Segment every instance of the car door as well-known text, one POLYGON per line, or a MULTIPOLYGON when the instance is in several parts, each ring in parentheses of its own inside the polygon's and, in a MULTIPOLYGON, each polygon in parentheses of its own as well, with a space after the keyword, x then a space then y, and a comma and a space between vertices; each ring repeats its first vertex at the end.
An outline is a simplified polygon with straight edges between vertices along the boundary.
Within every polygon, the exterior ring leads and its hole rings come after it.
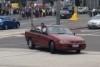
POLYGON ((4 24, 8 26, 8 28, 12 28, 12 23, 9 17, 6 17, 5 19, 5 23, 7 24, 4 24))
POLYGON ((31 30, 30 33, 31 33, 30 36, 32 39, 33 42, 37 47, 38 43, 38 32, 35 30, 31 30))
POLYGON ((48 44, 50 40, 48 35, 40 33, 42 34, 39 35, 39 39, 37 40, 39 40, 39 44, 43 47, 48 47, 48 44))
POLYGON ((11 18, 9 18, 10 23, 11 25, 10 24, 11 28, 15 28, 16 26, 16 20, 11 18))
POLYGON ((34 31, 33 29, 32 38, 32 39, 35 45, 38 46, 42 46, 41 43, 42 40, 40 40, 41 33, 39 29, 35 29, 34 31))

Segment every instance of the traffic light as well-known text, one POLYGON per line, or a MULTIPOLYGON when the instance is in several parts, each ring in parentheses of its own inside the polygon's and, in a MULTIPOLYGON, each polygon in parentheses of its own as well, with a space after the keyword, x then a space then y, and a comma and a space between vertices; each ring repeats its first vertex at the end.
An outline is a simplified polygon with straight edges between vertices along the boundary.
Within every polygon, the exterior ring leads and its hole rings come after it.
POLYGON ((21 0, 21 4, 24 5, 26 4, 26 0, 21 0))
POLYGON ((53 6, 54 5, 54 1, 52 0, 50 0, 50 5, 53 6))
POLYGON ((80 0, 75 0, 75 6, 80 6, 80 0))

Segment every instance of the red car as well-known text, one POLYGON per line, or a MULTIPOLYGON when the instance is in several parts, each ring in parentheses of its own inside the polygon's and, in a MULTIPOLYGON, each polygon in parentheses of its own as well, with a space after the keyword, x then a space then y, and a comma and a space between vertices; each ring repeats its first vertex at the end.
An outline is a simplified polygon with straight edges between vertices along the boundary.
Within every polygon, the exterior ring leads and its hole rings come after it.
POLYGON ((85 40, 82 38, 78 36, 75 36, 69 29, 59 25, 53 25, 51 26, 47 26, 47 32, 44 33, 46 34, 41 33, 40 26, 37 26, 35 29, 35 30, 26 31, 25 33, 25 37, 29 48, 32 49, 33 49, 37 46, 48 48, 49 48, 50 52, 53 53, 57 50, 74 50, 77 52, 75 53, 80 53, 81 51, 82 50, 86 48, 85 40))

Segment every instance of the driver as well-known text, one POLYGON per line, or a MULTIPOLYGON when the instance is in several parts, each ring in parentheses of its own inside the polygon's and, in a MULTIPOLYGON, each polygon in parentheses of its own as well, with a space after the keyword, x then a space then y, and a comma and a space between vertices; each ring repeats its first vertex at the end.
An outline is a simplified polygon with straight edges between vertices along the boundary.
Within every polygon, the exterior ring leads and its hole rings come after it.
POLYGON ((43 24, 45 23, 41 23, 41 30, 42 34, 46 34, 47 32, 47 27, 43 24))

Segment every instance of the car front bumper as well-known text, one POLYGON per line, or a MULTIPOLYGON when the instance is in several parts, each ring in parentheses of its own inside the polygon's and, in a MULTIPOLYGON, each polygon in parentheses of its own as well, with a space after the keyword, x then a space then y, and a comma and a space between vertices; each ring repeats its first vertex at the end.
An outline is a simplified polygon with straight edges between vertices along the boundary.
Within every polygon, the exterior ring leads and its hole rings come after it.
POLYGON ((88 27, 91 28, 100 28, 100 25, 94 24, 88 24, 88 27))
POLYGON ((71 14, 61 14, 60 17, 61 19, 65 18, 63 19, 69 19, 71 16, 71 14))
POLYGON ((56 44, 56 49, 59 50, 84 50, 86 48, 86 44, 74 44, 76 45, 72 44, 58 44, 57 46, 56 44))

